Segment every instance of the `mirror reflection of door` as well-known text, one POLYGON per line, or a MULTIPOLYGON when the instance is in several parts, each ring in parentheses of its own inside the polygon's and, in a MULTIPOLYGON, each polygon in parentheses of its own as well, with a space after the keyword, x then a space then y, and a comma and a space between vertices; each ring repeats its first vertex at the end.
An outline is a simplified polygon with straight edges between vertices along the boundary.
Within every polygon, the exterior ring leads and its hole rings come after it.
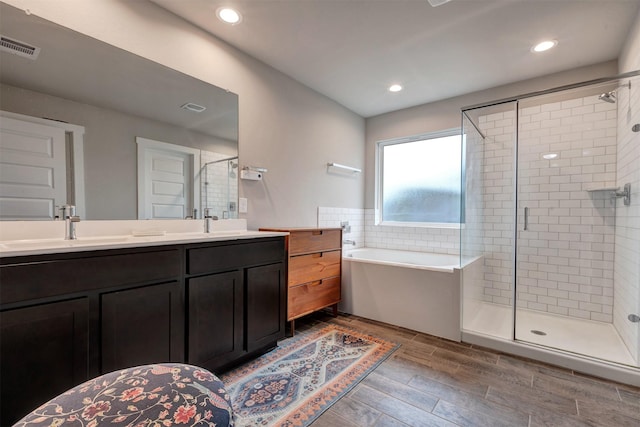
POLYGON ((200 150, 138 137, 136 141, 138 145, 138 219, 181 219, 193 215, 193 209, 199 206, 199 195, 200 191, 199 178, 200 150))
POLYGON ((53 219, 55 215, 55 206, 67 204, 65 130, 55 127, 0 116, 0 218, 4 220, 42 220, 53 219))

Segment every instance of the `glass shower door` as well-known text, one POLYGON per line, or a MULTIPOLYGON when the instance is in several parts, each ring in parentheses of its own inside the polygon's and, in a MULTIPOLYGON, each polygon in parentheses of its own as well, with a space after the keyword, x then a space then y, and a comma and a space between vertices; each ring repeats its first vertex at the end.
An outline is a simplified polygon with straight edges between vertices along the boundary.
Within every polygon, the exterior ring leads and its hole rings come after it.
POLYGON ((513 340, 514 328, 514 286, 515 192, 516 102, 508 102, 465 111, 462 118, 463 127, 463 207, 464 217, 461 232, 461 264, 465 265, 463 277, 463 329, 468 332, 509 340, 513 340))
POLYGON ((633 365, 637 363, 614 325, 614 270, 616 246, 616 209, 618 125, 616 104, 602 99, 599 94, 615 90, 617 83, 583 88, 519 100, 518 112, 516 286, 516 339, 593 357, 633 365))

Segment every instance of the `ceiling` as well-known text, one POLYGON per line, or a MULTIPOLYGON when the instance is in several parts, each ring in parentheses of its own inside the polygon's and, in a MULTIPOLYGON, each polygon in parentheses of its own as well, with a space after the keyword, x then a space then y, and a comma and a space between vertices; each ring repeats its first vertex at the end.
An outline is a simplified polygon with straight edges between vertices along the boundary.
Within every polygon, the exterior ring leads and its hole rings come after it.
POLYGON ((627 36, 638 14, 640 0, 454 0, 434 8, 426 0, 152 0, 155 3, 361 115, 367 117, 510 83, 618 58, 627 36), (217 20, 215 12, 219 6, 232 6, 242 14, 242 22, 232 26, 217 20), (540 54, 529 51, 535 43, 548 38, 558 40, 557 48, 540 54), (404 90, 397 93, 387 92, 391 83, 403 84, 404 90))

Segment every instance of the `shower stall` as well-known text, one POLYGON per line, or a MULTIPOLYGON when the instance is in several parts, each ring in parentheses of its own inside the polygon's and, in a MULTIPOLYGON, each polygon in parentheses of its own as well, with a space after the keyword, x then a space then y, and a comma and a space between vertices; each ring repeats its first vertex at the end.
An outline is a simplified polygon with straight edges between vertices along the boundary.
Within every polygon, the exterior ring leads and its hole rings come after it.
POLYGON ((482 257, 482 273, 463 278, 463 340, 620 380, 626 375, 637 376, 633 383, 640 383, 640 184, 640 72, 632 72, 619 76, 530 94, 463 109, 463 195, 464 223, 461 230, 461 256, 465 258, 482 257))

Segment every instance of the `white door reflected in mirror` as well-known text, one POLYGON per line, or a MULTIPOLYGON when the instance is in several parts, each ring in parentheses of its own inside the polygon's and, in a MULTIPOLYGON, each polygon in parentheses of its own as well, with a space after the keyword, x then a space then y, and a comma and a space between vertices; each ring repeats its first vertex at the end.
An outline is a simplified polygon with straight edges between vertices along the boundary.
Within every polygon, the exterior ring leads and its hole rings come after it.
POLYGON ((200 205, 200 185, 199 180, 200 150, 138 137, 136 141, 138 145, 138 219, 182 219, 193 215, 193 209, 200 205))
POLYGON ((0 218, 4 220, 51 220, 56 214, 56 206, 67 204, 66 177, 66 168, 65 131, 59 128, 6 117, 0 117, 0 218))

